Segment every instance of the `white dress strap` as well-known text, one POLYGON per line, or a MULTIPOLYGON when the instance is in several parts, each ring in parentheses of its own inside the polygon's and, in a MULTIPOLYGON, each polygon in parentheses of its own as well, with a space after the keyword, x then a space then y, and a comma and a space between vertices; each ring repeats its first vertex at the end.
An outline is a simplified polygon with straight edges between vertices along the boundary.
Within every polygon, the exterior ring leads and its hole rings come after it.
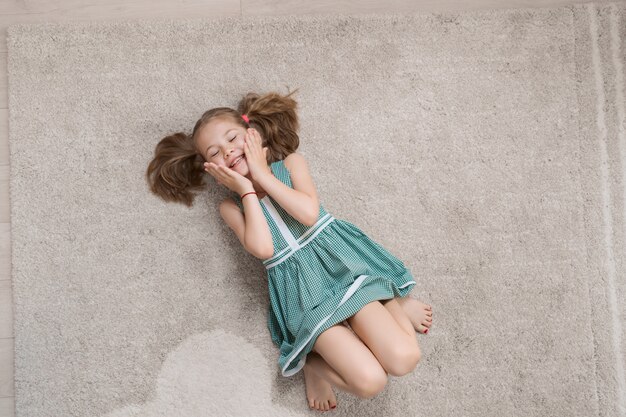
POLYGON ((295 238, 282 218, 278 212, 276 208, 267 195, 261 199, 261 203, 263 204, 277 226, 280 232, 283 237, 294 251, 298 250, 300 246, 295 238))

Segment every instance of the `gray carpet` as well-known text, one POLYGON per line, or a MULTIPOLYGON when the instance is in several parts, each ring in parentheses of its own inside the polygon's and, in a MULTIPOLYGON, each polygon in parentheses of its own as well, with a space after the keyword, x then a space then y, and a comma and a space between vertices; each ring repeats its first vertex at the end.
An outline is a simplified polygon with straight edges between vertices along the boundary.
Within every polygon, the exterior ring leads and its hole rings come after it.
POLYGON ((216 106, 234 106, 244 93, 296 89, 302 123, 300 152, 307 158, 322 204, 334 216, 354 223, 408 265, 418 283, 413 293, 433 306, 435 320, 430 334, 417 336, 424 357, 413 373, 391 378, 384 392, 366 401, 337 390, 337 415, 383 416, 625 416, 625 192, 625 123, 626 2, 557 8, 406 15, 329 16, 16 25, 9 28, 8 41, 12 273, 15 308, 15 389, 17 416, 308 416, 302 373, 284 379, 277 365, 278 349, 272 344, 266 325, 268 295, 261 261, 246 253, 216 210, 225 194, 211 177, 192 208, 161 201, 149 191, 143 175, 157 143, 165 134, 190 130, 203 111, 216 106))

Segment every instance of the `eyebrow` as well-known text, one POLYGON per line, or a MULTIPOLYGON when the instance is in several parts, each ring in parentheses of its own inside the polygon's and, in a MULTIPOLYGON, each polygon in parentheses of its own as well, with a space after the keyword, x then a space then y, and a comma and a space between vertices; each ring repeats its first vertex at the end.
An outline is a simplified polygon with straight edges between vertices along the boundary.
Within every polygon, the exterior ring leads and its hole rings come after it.
MULTIPOLYGON (((230 131, 237 130, 234 128, 229 129, 227 132, 225 132, 224 136, 227 136, 230 131)), ((205 151, 205 156, 211 146, 217 146, 215 145, 209 145, 205 151)))

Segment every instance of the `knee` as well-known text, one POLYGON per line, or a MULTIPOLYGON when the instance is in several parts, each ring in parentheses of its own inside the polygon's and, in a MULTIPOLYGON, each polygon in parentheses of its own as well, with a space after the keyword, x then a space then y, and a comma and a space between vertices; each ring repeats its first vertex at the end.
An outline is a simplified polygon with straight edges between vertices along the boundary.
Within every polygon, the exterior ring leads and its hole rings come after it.
POLYGON ((389 366, 385 369, 390 375, 397 376, 403 376, 413 371, 421 359, 421 352, 417 344, 413 347, 398 347, 392 356, 389 366))
POLYGON ((384 389, 388 381, 387 374, 382 367, 378 370, 368 372, 364 372, 355 382, 354 386, 356 395, 361 398, 365 399, 369 399, 375 396, 384 389))

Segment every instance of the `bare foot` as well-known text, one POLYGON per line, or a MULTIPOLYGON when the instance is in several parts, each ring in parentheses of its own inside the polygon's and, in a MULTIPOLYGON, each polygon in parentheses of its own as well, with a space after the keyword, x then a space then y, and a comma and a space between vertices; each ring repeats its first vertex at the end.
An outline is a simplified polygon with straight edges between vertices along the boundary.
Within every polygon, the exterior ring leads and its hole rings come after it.
POLYGON ((331 384, 319 376, 310 368, 309 364, 305 364, 303 370, 305 378, 307 400, 310 408, 322 411, 328 411, 336 407, 337 401, 334 393, 332 389, 331 384))
POLYGON ((432 325, 432 307, 418 300, 409 294, 407 297, 398 298, 398 301, 410 319, 416 331, 425 334, 427 333, 432 325))

